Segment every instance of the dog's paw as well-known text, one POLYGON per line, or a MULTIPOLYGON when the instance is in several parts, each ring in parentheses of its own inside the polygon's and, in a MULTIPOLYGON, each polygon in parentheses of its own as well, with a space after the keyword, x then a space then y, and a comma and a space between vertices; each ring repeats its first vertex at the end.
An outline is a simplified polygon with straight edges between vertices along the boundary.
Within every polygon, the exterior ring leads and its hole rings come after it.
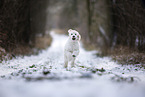
POLYGON ((75 57, 77 56, 73 55, 71 56, 75 57))

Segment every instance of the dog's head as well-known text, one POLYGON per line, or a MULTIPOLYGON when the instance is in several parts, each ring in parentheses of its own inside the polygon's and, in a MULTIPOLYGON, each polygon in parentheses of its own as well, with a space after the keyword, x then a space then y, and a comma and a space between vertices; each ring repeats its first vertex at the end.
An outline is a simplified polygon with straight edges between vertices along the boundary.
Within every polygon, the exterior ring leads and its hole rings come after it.
POLYGON ((78 32, 75 30, 70 29, 68 30, 69 36, 70 37, 72 41, 77 41, 81 39, 81 37, 79 33, 80 32, 78 32))

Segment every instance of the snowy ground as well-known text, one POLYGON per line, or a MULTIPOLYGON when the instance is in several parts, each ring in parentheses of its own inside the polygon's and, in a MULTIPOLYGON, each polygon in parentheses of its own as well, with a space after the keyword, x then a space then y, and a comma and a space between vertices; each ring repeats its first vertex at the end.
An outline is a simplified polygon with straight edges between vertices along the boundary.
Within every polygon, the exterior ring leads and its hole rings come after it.
POLYGON ((138 65, 133 66, 131 65, 127 66, 127 65, 122 66, 114 62, 108 57, 101 58, 96 56, 97 51, 85 51, 81 44, 80 54, 76 61, 76 67, 69 70, 63 69, 63 49, 66 39, 67 41, 67 36, 63 35, 56 34, 52 32, 53 41, 51 46, 47 49, 42 51, 37 55, 18 57, 17 58, 0 64, 0 97, 145 97, 145 68, 141 67, 138 65))

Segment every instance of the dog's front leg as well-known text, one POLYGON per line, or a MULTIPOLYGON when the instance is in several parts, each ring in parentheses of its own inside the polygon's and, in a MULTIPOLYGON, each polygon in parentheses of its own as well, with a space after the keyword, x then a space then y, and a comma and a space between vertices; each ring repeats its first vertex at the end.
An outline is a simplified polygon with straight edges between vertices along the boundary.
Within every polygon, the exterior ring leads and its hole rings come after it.
POLYGON ((67 68, 68 66, 69 61, 72 59, 71 55, 73 54, 69 51, 65 50, 64 54, 65 52, 64 57, 64 67, 67 68))
POLYGON ((71 67, 74 67, 74 64, 75 60, 79 53, 79 49, 78 51, 74 51, 72 54, 72 58, 71 67))
POLYGON ((79 49, 78 51, 74 51, 72 55, 72 57, 77 57, 79 54, 79 49))
POLYGON ((74 57, 71 62, 71 67, 74 67, 74 63, 75 59, 74 57))
POLYGON ((65 57, 64 59, 64 68, 67 68, 68 64, 68 61, 65 57))

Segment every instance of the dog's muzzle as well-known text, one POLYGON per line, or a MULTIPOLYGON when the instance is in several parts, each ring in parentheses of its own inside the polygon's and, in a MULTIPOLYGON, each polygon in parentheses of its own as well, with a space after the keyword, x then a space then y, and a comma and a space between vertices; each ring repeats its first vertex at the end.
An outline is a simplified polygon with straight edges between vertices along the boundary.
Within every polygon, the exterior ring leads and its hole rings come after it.
POLYGON ((72 38, 72 40, 75 40, 77 38, 72 38))
POLYGON ((72 38, 72 40, 75 40, 76 39, 74 35, 72 38))

